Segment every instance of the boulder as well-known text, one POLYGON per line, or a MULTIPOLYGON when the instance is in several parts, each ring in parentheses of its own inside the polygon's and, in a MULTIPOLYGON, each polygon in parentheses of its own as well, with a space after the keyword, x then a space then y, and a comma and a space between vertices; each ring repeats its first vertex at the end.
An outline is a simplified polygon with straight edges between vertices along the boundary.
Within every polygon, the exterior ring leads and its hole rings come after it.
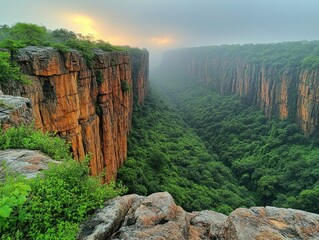
POLYGON ((147 197, 143 197, 136 195, 130 195, 116 198, 106 203, 106 207, 99 211, 89 220, 82 225, 78 238, 88 240, 111 239, 116 240, 125 239, 129 240, 146 239, 162 240, 167 239, 175 240, 192 239, 196 239, 191 237, 196 235, 200 239, 207 239, 211 228, 222 221, 226 220, 226 216, 222 214, 210 211, 190 213, 185 212, 182 208, 176 205, 171 195, 166 192, 158 192, 147 197), (216 219, 215 224, 210 224, 216 219))
POLYGON ((100 240, 104 239, 117 240, 141 240, 145 239, 160 240, 204 240, 208 239, 217 240, 262 240, 303 239, 312 240, 319 239, 319 215, 298 210, 269 207, 253 207, 249 209, 239 208, 232 212, 229 217, 223 214, 206 210, 199 212, 188 213, 174 203, 172 196, 166 192, 158 192, 147 197, 139 196, 135 194, 116 198, 107 202, 104 208, 100 210, 90 219, 82 224, 78 239, 93 240, 100 240))
POLYGON ((13 126, 17 126, 21 124, 23 124, 27 125, 32 123, 33 119, 32 111, 31 106, 30 100, 26 98, 7 95, 3 95, 1 91, 0 93, 0 122, 1 128, 6 129, 13 126))

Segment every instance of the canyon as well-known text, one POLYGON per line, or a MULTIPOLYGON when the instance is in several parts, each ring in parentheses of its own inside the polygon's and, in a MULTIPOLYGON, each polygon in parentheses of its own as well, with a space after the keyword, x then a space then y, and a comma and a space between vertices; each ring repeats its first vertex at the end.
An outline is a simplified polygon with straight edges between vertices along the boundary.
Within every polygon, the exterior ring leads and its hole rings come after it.
POLYGON ((222 94, 239 94, 246 103, 256 105, 262 109, 267 117, 276 116, 282 119, 290 119, 299 124, 305 134, 308 135, 313 133, 318 130, 319 102, 319 89, 316 84, 319 78, 319 72, 317 68, 313 69, 307 69, 301 66, 301 63, 289 67, 283 66, 279 66, 273 63, 264 64, 260 61, 251 62, 244 54, 238 56, 225 53, 219 53, 220 49, 213 50, 208 47, 202 48, 194 48, 174 50, 168 52, 164 55, 163 66, 176 70, 183 75, 199 82, 210 86, 222 94))
POLYGON ((90 166, 91 174, 98 175, 105 172, 105 180, 108 182, 116 178, 118 168, 122 165, 127 153, 127 139, 131 124, 133 104, 133 99, 136 99, 136 104, 142 104, 148 88, 148 63, 149 55, 146 50, 132 49, 132 52, 126 51, 119 51, 105 52, 101 50, 95 50, 92 62, 89 67, 85 59, 75 50, 68 51, 63 53, 50 47, 33 47, 29 46, 19 50, 15 59, 22 70, 32 82, 28 85, 18 85, 13 82, 1 87, 4 94, 21 96, 30 99, 35 127, 44 131, 54 132, 69 142, 74 158, 82 161, 88 153, 91 157, 90 166))

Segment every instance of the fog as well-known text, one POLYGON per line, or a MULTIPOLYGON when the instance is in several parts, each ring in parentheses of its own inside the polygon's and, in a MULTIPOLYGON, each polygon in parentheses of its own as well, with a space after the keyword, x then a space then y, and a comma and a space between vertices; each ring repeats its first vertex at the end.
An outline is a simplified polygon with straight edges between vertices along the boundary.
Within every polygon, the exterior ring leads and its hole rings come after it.
POLYGON ((50 29, 64 28, 85 34, 92 33, 96 38, 100 38, 113 44, 128 45, 149 49, 151 56, 151 66, 157 65, 160 61, 161 53, 166 50, 183 47, 240 43, 260 43, 305 40, 319 40, 319 33, 317 25, 319 21, 319 0, 313 0, 172 0, 151 1, 147 0, 84 0, 54 0, 15 0, 7 1, 1 0, 0 19, 0 24, 13 24, 17 22, 30 22, 43 25, 50 29))

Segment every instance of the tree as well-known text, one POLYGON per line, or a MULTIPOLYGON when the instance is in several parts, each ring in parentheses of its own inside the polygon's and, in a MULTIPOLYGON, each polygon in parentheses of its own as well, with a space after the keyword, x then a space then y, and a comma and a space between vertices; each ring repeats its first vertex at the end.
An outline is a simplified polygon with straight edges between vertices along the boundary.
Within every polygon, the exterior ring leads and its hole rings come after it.
POLYGON ((29 82, 24 75, 20 73, 20 68, 17 66, 12 62, 11 63, 10 54, 7 52, 0 52, 0 84, 6 83, 7 82, 11 80, 13 80, 24 83, 28 83, 29 82))
POLYGON ((36 46, 41 45, 47 40, 48 40, 48 35, 47 30, 45 27, 39 26, 35 24, 23 23, 18 23, 11 27, 10 32, 11 37, 15 40, 21 40, 24 44, 36 46))

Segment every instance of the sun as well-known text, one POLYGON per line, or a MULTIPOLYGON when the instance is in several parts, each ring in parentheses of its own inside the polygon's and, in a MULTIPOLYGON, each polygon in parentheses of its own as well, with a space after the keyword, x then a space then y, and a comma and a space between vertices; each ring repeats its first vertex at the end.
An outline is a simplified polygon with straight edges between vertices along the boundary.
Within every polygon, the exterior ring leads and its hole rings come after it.
POLYGON ((87 16, 78 14, 77 15, 73 15, 71 18, 72 23, 77 25, 74 27, 76 28, 78 32, 84 35, 92 35, 96 38, 99 34, 98 33, 95 29, 95 23, 93 19, 87 16))

